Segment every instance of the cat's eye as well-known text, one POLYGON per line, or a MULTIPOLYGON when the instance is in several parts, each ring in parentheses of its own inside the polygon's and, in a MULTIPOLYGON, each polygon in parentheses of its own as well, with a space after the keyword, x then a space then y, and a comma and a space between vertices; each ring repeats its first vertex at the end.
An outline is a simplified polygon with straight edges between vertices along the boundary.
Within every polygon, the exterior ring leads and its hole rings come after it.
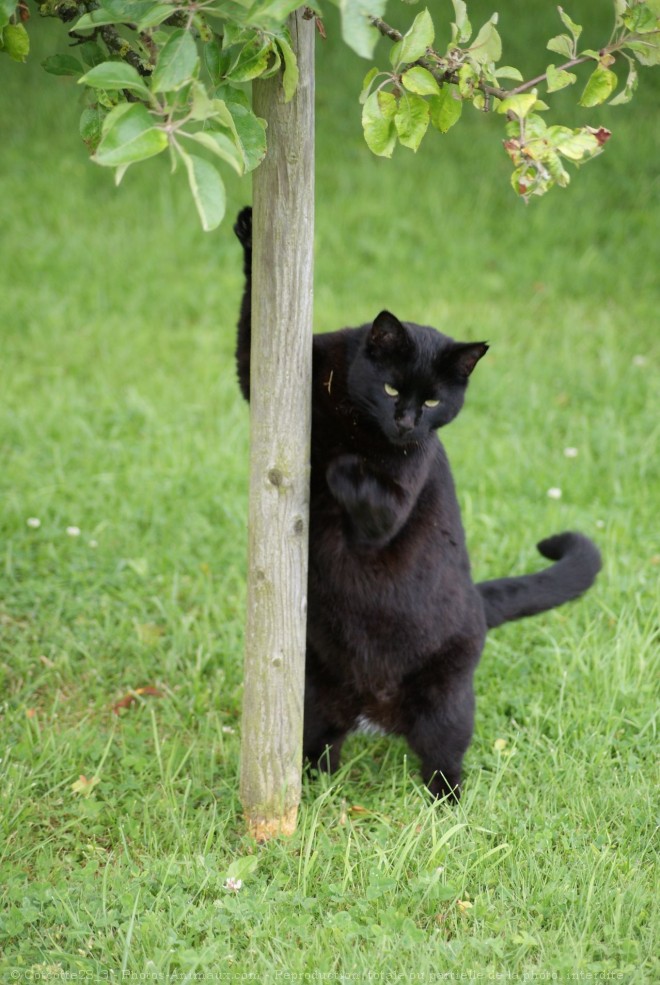
POLYGON ((438 406, 440 401, 437 399, 429 399, 424 402, 424 406, 428 408, 434 408, 438 406))
POLYGON ((397 389, 393 387, 389 384, 385 383, 384 385, 384 389, 387 395, 393 397, 398 396, 399 392, 397 389))

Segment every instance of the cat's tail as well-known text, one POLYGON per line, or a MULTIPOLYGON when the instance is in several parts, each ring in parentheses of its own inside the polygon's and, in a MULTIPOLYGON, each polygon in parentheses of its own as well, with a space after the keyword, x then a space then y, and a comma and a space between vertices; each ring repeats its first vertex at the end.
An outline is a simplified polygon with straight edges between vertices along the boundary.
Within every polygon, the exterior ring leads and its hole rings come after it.
POLYGON ((482 597, 488 629, 493 628, 506 622, 546 611, 578 597, 592 585, 601 567, 601 556, 599 550, 589 538, 577 532, 564 532, 541 541, 537 546, 542 556, 557 562, 545 570, 530 575, 503 578, 479 583, 476 586, 482 597))

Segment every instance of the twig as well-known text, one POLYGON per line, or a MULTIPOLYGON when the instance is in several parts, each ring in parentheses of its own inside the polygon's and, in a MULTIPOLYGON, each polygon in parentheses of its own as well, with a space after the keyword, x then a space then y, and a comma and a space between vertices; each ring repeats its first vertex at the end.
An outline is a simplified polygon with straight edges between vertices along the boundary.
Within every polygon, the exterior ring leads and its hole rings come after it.
POLYGON ((397 42, 402 40, 403 36, 399 31, 389 25, 379 17, 374 16, 370 18, 371 24, 378 29, 383 36, 389 37, 392 41, 397 42))
MULTIPOLYGON (((547 81, 547 72, 537 76, 529 81, 521 83, 520 85, 508 91, 507 95, 515 95, 532 88, 536 85, 547 81)), ((556 71, 564 71, 570 68, 594 59, 590 56, 578 56, 557 67, 556 71)), ((603 49, 604 51, 609 49, 603 49)))

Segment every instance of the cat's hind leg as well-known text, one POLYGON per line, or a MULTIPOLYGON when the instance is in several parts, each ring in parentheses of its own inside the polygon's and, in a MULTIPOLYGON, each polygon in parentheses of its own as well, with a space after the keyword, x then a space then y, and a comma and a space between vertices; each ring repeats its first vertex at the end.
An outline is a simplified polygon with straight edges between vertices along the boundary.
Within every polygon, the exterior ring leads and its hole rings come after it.
POLYGON ((303 756, 309 766, 322 772, 333 773, 339 768, 341 749, 348 730, 331 721, 322 705, 322 696, 317 686, 308 677, 306 681, 303 738, 303 756))
POLYGON ((417 711, 413 724, 406 733, 406 738, 412 750, 420 757, 423 777, 430 792, 437 798, 447 797, 457 801, 461 794, 462 761, 472 738, 474 718, 474 694, 471 677, 460 680, 454 679, 448 689, 432 688, 424 703, 425 707, 417 711))

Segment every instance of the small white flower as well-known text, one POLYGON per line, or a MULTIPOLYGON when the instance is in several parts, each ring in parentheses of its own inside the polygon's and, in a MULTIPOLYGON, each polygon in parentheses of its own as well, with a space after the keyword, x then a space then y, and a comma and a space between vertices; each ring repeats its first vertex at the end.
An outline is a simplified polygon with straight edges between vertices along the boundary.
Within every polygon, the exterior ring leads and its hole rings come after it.
POLYGON ((235 734, 235 730, 233 727, 229 726, 223 726, 222 729, 222 733, 226 734, 231 735, 235 734))
POLYGON ((32 529, 37 529, 41 526, 41 522, 39 518, 33 517, 29 517, 26 522, 28 527, 32 529))
POLYGON ((547 496, 552 499, 559 500, 562 496, 562 490, 557 487, 552 487, 547 490, 547 496))
POLYGON ((80 528, 76 526, 68 526, 66 530, 67 535, 71 537, 76 537, 80 536, 81 532, 80 528))
POLYGON ((597 520, 596 523, 596 527, 602 530, 605 526, 605 521, 601 520, 597 520))
POLYGON ((223 888, 230 891, 237 892, 242 888, 242 880, 228 877, 225 882, 223 888))
POLYGON ((93 539, 89 541, 89 546, 90 548, 94 549, 98 547, 98 542, 93 539))
POLYGON ((576 458, 578 455, 578 449, 574 447, 564 447, 564 453, 565 457, 570 458, 576 458))
POLYGON ((642 367, 646 365, 647 359, 644 355, 639 354, 633 356, 632 360, 632 364, 637 367, 642 367))

